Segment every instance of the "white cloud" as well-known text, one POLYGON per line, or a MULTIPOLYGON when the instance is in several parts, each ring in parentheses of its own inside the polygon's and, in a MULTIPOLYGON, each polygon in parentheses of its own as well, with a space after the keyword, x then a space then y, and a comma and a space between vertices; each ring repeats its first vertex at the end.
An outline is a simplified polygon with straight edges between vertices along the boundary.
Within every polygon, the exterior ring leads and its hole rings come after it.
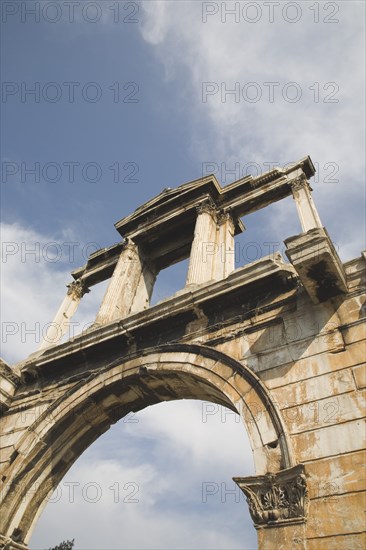
MULTIPOLYGON (((72 243, 82 249, 82 243, 77 243, 68 230, 61 236, 44 235, 31 228, 27 228, 18 223, 10 224, 3 223, 1 227, 1 276, 2 296, 1 301, 2 335, 1 339, 2 355, 6 362, 13 363, 25 358, 31 353, 37 351, 49 324, 53 319, 66 293, 66 284, 72 280, 70 272, 73 268, 73 257, 77 251, 66 243, 72 243)), ((85 295, 78 311, 73 320, 72 332, 67 333, 65 337, 69 337, 88 327, 94 319, 97 309, 102 297, 103 286, 99 285, 89 294, 85 295)))
POLYGON ((163 0, 156 0, 158 1, 146 3, 144 6, 144 17, 141 23, 141 31, 145 40, 149 43, 155 45, 164 41, 167 27, 167 12, 168 14, 167 3, 163 0))
MULTIPOLYGON (((296 17, 294 12, 282 13, 282 7, 276 8, 274 22, 269 22, 268 8, 262 7, 262 16, 256 24, 246 22, 242 14, 246 2, 209 3, 215 14, 202 21, 203 2, 166 2, 163 9, 154 9, 155 2, 142 2, 147 21, 142 28, 142 37, 154 47, 170 78, 175 79, 179 90, 184 90, 187 114, 191 118, 192 134, 191 154, 203 162, 213 162, 231 167, 238 161, 243 168, 248 162, 256 162, 265 169, 262 163, 273 162, 282 165, 310 154, 319 167, 320 181, 314 185, 314 198, 323 217, 323 222, 341 248, 342 258, 356 257, 364 246, 361 229, 366 217, 358 205, 364 201, 364 52, 363 43, 365 6, 361 2, 338 3, 338 14, 319 2, 319 15, 309 3, 301 3, 302 18, 296 23, 289 23, 284 19, 296 17), (227 23, 223 22, 223 10, 241 5, 237 24, 232 16, 227 15, 227 23), (210 83, 213 94, 202 97, 205 82, 210 83), (274 98, 270 103, 268 82, 277 83, 273 88, 274 98), (257 102, 249 102, 257 88, 261 95, 257 102), (300 101, 290 102, 297 89, 300 101), (238 97, 225 91, 234 90, 237 85, 238 97), (153 35, 145 29, 159 29, 153 35), (340 170, 332 177, 333 169, 338 166, 340 170), (338 19, 338 24, 325 22, 338 19), (247 89, 247 83, 256 83, 247 89), (355 214, 360 223, 354 223, 355 214)), ((254 12, 246 12, 249 19, 255 16, 254 12)))
POLYGON ((252 471, 252 459, 244 427, 236 422, 233 415, 227 415, 218 408, 216 414, 207 416, 207 422, 202 422, 202 409, 204 402, 180 401, 150 407, 130 418, 131 422, 120 422, 94 444, 73 467, 61 483, 52 500, 58 501, 49 503, 37 525, 30 547, 34 550, 44 545, 51 545, 65 537, 76 538, 76 549, 112 548, 208 548, 255 548, 256 536, 249 517, 245 499, 230 478, 235 475, 250 475, 252 471), (74 517, 77 509, 77 523, 74 517))

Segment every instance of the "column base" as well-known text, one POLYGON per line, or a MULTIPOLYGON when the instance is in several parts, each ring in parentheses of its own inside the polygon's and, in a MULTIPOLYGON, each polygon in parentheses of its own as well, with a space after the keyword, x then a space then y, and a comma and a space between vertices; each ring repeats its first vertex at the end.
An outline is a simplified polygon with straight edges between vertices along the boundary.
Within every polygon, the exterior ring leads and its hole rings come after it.
POLYGON ((10 538, 0 534, 0 550, 29 550, 27 545, 23 544, 24 543, 17 542, 10 538))

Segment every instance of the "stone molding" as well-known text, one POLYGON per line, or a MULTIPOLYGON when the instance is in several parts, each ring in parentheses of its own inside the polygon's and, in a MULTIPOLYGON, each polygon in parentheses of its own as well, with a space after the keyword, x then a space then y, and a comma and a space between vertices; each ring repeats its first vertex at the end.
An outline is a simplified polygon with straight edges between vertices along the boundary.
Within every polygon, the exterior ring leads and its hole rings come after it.
POLYGON ((227 222, 227 221, 231 223, 234 228, 234 222, 233 217, 230 211, 228 210, 226 210, 226 211, 220 210, 217 215, 217 222, 219 226, 227 222))
POLYGON ((325 228, 314 228, 304 233, 283 240, 287 249, 285 253, 296 270, 303 285, 310 297, 313 303, 323 302, 331 298, 348 292, 346 276, 344 270, 343 265, 325 228))
POLYGON ((19 385, 21 380, 19 375, 1 359, 0 360, 0 376, 5 378, 15 386, 19 385))
POLYGON ((194 306, 205 307, 211 305, 217 309, 227 301, 231 292, 240 292, 242 301, 247 294, 252 299, 256 292, 256 285, 261 287, 263 283, 270 285, 275 285, 280 281, 288 291, 296 288, 298 284, 295 270, 292 265, 284 262, 281 256, 263 258, 236 270, 227 277, 228 283, 223 290, 221 281, 212 282, 184 292, 146 310, 131 315, 122 321, 118 320, 103 326, 96 323, 95 327, 54 348, 46 349, 42 356, 31 356, 19 365, 23 376, 27 373, 31 376, 38 376, 38 370, 47 369, 49 364, 57 357, 69 358, 80 352, 80 346, 86 347, 112 339, 119 338, 127 333, 136 335, 138 331, 145 328, 149 331, 155 331, 157 324, 165 320, 193 310, 194 306))
POLYGON ((0 550, 28 550, 28 546, 14 540, 17 536, 17 533, 15 533, 14 538, 9 538, 4 536, 0 534, 0 550))
POLYGON ((0 412, 6 411, 9 407, 11 403, 13 397, 17 389, 21 383, 21 377, 8 365, 0 358, 0 412))
POLYGON ((308 188, 310 191, 311 189, 306 177, 305 174, 301 174, 301 175, 292 180, 291 181, 290 183, 292 191, 295 192, 300 190, 304 188, 308 188))
POLYGON ((308 503, 308 493, 306 479, 304 471, 304 465, 300 464, 291 468, 274 473, 267 473, 266 475, 243 478, 233 478, 245 495, 249 506, 250 513, 256 528, 273 527, 295 523, 303 523, 306 519, 308 503))
POLYGON ((208 198, 208 199, 204 201, 196 207, 197 215, 204 213, 208 213, 209 214, 216 220, 217 212, 216 206, 214 202, 211 198, 208 198))

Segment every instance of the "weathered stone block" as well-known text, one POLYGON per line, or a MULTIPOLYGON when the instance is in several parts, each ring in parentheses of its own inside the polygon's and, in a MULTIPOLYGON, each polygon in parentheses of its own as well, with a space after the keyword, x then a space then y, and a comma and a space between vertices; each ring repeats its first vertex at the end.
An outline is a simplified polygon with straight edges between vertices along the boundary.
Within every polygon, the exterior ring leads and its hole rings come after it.
POLYGON ((306 549, 311 550, 364 550, 366 546, 366 533, 361 533, 359 534, 339 535, 331 537, 308 539, 306 549))
POLYGON ((355 379, 356 385, 358 389, 366 388, 366 365, 360 365, 358 366, 353 368, 353 374, 355 379))
POLYGON ((328 537, 332 535, 340 535, 348 533, 363 533, 365 526, 364 518, 359 512, 365 510, 366 498, 365 492, 358 492, 345 495, 333 496, 329 498, 322 498, 310 501, 309 518, 307 524, 307 536, 311 538, 316 537, 328 537))
POLYGON ((336 456, 340 454, 361 450, 365 448, 365 424, 363 419, 322 428, 312 431, 299 434, 294 434, 292 439, 297 457, 300 462, 305 462, 319 458, 330 456, 336 456))

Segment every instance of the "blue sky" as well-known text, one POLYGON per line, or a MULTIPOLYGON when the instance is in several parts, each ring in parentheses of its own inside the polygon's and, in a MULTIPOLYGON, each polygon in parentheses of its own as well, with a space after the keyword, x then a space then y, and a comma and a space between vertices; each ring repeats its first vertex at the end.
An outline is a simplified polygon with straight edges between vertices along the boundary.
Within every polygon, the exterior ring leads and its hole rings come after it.
MULTIPOLYGON (((1 131, 2 265, 2 357, 11 364, 36 351, 42 325, 51 321, 63 297, 71 270, 85 263, 87 252, 119 241, 113 224, 167 187, 174 187, 213 170, 222 185, 247 173, 259 173, 274 165, 284 165, 310 154, 319 169, 313 185, 317 208, 344 261, 357 257, 364 247, 364 2, 271 2, 225 2, 173 1, 118 2, 102 1, 75 3, 73 18, 65 2, 20 2, 2 1, 2 126, 1 131), (28 12, 39 8, 39 17, 28 12), (36 88, 36 96, 25 92, 36 88)), ((235 502, 236 495, 221 502, 221 482, 231 488, 231 476, 253 474, 253 464, 244 428, 219 410, 204 424, 202 420, 203 403, 181 402, 158 405, 139 414, 138 423, 120 422, 92 446, 75 465, 63 482, 80 482, 77 511, 65 497, 47 506, 31 540, 32 549, 45 548, 65 538, 76 538, 76 548, 220 548, 255 548, 255 535, 244 501, 235 502), (139 485, 139 503, 113 503, 111 484, 132 482, 139 485), (82 487, 91 482, 99 483, 104 497, 93 503, 83 500, 82 487), (202 503, 202 483, 215 482, 220 491, 202 503)), ((287 199, 243 220, 247 230, 241 238, 237 266, 267 254, 266 242, 276 243, 283 250, 282 240, 301 231, 292 199, 287 199)), ((177 266, 159 278, 154 300, 162 299, 184 285, 185 266, 177 266)), ((92 322, 103 294, 102 284, 85 297, 77 315, 78 330, 92 322)))

